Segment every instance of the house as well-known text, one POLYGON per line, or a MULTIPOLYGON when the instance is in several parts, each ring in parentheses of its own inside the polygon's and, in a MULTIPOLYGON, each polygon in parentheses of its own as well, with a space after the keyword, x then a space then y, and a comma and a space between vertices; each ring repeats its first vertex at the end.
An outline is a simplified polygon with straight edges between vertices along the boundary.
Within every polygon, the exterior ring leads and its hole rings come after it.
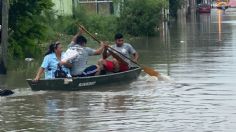
POLYGON ((53 0, 51 1, 55 4, 53 8, 57 13, 59 15, 73 15, 73 13, 76 8, 76 7, 81 6, 85 7, 85 8, 87 11, 96 13, 104 15, 108 15, 112 14, 119 15, 120 6, 123 1, 124 0, 122 0, 119 2, 115 2, 115 3, 111 0, 53 0))

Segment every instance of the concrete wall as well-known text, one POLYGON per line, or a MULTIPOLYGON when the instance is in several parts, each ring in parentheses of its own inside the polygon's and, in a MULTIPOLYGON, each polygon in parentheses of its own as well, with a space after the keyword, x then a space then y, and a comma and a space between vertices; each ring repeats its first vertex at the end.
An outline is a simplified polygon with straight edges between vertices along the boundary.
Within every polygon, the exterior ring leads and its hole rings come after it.
POLYGON ((120 0, 120 2, 113 3, 111 0, 76 0, 53 0, 51 1, 55 4, 53 8, 57 13, 57 15, 73 15, 73 7, 76 8, 77 6, 81 6, 85 7, 87 11, 96 13, 104 15, 108 15, 112 14, 119 15, 120 7, 120 3, 124 1, 122 0, 120 0))
POLYGON ((51 1, 55 4, 53 8, 57 13, 59 15, 72 15, 73 6, 72 5, 72 0, 53 0, 51 1))

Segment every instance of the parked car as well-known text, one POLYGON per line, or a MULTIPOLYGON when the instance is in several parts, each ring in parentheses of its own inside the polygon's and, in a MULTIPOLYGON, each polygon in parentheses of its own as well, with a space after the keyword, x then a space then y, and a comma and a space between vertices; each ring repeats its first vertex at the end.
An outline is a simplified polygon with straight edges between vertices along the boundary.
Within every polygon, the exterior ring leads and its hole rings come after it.
POLYGON ((210 13, 211 11, 211 5, 207 4, 199 4, 197 8, 197 12, 200 13, 210 13))

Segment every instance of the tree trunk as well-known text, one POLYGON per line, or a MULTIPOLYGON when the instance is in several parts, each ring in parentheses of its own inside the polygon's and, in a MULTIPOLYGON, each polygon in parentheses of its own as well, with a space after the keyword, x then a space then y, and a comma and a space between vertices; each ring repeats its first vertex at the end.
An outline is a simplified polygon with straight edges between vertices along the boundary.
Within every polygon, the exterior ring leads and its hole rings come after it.
POLYGON ((75 4, 75 0, 72 0, 72 17, 75 18, 75 11, 76 5, 75 4))
POLYGON ((6 69, 7 61, 7 55, 8 39, 8 0, 0 0, 1 4, 1 14, 2 12, 1 17, 1 49, 0 53, 1 51, 0 60, 0 74, 6 74, 7 72, 7 67, 6 69))

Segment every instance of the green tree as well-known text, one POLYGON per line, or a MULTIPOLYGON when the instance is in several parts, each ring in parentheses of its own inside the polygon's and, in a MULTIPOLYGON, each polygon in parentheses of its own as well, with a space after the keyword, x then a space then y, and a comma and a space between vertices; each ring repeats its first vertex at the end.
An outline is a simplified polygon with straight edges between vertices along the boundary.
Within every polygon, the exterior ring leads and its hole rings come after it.
POLYGON ((43 41, 45 40, 47 34, 44 33, 48 30, 47 29, 44 22, 43 24, 43 19, 45 19, 44 14, 44 12, 51 9, 53 5, 53 3, 49 0, 10 0, 9 19, 9 27, 11 31, 9 41, 10 46, 9 47, 10 54, 13 57, 21 58, 26 57, 32 57, 37 56, 40 52, 39 44, 43 41))
POLYGON ((164 0, 126 0, 123 7, 121 11, 120 17, 118 19, 118 23, 119 21, 118 30, 119 28, 120 32, 124 32, 130 34, 130 35, 139 36, 154 35, 155 33, 155 27, 159 26, 159 22, 161 21, 161 12, 164 7, 164 5, 168 5, 165 3, 168 1, 164 0))
POLYGON ((74 12, 74 17, 75 18, 62 16, 58 18, 56 23, 53 25, 57 25, 56 29, 55 27, 56 32, 59 28, 58 27, 60 26, 62 30, 59 31, 62 32, 63 32, 69 35, 74 35, 78 30, 78 24, 79 24, 83 25, 86 29, 92 33, 98 33, 97 36, 99 39, 104 40, 108 40, 106 39, 113 40, 113 36, 116 32, 117 26, 117 19, 115 16, 111 15, 106 15, 108 16, 98 14, 93 12, 86 11, 84 7, 77 6, 74 12))

